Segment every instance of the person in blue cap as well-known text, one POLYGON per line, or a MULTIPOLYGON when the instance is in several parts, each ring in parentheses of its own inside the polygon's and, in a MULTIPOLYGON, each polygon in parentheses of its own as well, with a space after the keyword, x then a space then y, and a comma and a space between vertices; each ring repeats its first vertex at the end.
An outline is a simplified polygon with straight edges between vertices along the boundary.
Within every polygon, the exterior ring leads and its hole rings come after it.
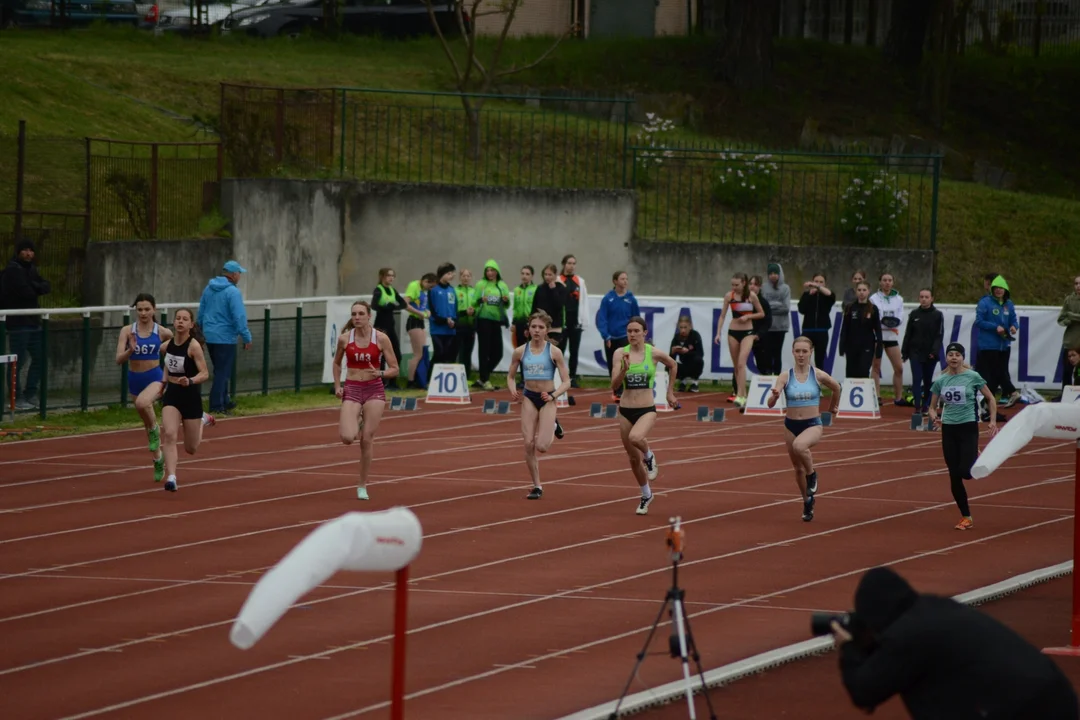
POLYGON ((213 376, 209 401, 209 411, 213 414, 222 414, 236 407, 228 395, 228 385, 236 359, 237 337, 243 338, 245 351, 251 348, 252 338, 241 293, 237 286, 242 274, 248 272, 235 260, 230 260, 224 264, 222 274, 212 279, 202 293, 200 301, 197 320, 206 342, 213 369, 213 376))

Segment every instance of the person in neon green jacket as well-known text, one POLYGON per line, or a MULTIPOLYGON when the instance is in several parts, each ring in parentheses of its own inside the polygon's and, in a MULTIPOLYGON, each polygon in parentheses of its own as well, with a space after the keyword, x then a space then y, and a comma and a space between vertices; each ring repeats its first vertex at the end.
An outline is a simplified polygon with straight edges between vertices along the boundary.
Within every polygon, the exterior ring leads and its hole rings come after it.
POLYGON ((516 348, 529 340, 528 326, 537 287, 533 282, 534 268, 530 265, 526 265, 521 268, 521 284, 514 289, 512 308, 514 335, 512 339, 512 346, 516 348))
POLYGON ((459 284, 456 289, 457 297, 458 317, 456 327, 459 352, 458 362, 464 366, 468 376, 472 371, 471 361, 476 337, 476 317, 478 293, 477 289, 473 284, 473 276, 471 270, 463 268, 459 272, 459 284))
POLYGON ((494 369, 501 361, 503 353, 502 329, 510 326, 506 310, 510 307, 511 293, 506 283, 502 280, 499 266, 494 259, 489 259, 484 265, 484 277, 477 283, 476 318, 476 329, 479 348, 479 380, 483 389, 490 391, 495 389, 490 380, 490 376, 494 369))

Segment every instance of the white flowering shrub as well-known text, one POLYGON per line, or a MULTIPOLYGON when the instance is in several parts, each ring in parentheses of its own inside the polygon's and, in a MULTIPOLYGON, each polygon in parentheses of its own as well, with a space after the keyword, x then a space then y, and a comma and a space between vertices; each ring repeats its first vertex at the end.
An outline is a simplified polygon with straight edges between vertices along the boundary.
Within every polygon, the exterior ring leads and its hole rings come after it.
POLYGON ((839 223, 841 233, 851 244, 866 247, 894 247, 901 236, 903 223, 909 212, 909 191, 900 189, 898 177, 883 170, 875 172, 862 172, 852 176, 847 187, 842 193, 839 223))
POLYGON ((712 169, 712 189, 714 200, 735 210, 755 210, 769 205, 780 188, 779 167, 770 154, 759 154, 733 153, 720 153, 712 169))
POLYGON ((637 151, 637 163, 647 168, 652 165, 661 165, 665 159, 674 156, 674 151, 666 147, 667 141, 675 127, 674 122, 660 117, 654 113, 646 113, 646 122, 635 135, 635 147, 644 148, 637 151))

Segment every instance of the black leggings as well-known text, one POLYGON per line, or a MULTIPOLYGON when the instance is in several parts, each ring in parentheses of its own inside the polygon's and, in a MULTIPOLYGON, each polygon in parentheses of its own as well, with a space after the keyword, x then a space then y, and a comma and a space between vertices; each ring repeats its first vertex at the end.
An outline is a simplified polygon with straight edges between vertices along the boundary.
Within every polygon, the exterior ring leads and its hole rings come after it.
POLYGON ((810 339, 813 345, 814 353, 814 365, 819 369, 825 370, 825 362, 827 354, 829 335, 828 329, 804 329, 803 334, 810 339))
POLYGON ((570 354, 568 362, 568 368, 569 374, 572 379, 577 377, 579 355, 581 342, 582 332, 581 328, 572 328, 564 327, 559 346, 564 353, 569 349, 570 354))
POLYGON ((502 360, 503 352, 502 324, 498 321, 481 318, 477 320, 477 337, 479 348, 479 382, 488 382, 493 371, 502 360))
POLYGON ((978 456, 979 427, 977 421, 958 424, 941 424, 943 454, 949 472, 952 494, 963 517, 970 516, 970 510, 964 480, 971 479, 971 469, 978 456))
POLYGON ((846 351, 846 365, 845 378, 869 378, 874 356, 874 347, 866 348, 848 348, 846 351))

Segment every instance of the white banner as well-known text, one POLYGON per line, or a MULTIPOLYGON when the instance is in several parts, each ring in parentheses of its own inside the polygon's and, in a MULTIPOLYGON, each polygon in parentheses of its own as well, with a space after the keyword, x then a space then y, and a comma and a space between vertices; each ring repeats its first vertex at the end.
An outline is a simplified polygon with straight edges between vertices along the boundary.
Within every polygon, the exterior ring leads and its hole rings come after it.
MULTIPOLYGON (((706 346, 703 379, 731 380, 733 368, 724 334, 720 345, 713 342, 722 308, 718 298, 690 298, 637 296, 640 311, 650 327, 649 342, 668 351, 681 315, 689 315, 706 346)), ((1055 307, 1017 306, 1020 333, 1012 346, 1009 366, 1012 381, 1018 388, 1026 384, 1033 388, 1054 389, 1061 387, 1061 345, 1064 329, 1055 322, 1060 309, 1055 307)), ((960 342, 968 349, 968 363, 974 364, 976 352, 975 305, 938 305, 945 318, 945 343, 960 342)), ((582 376, 608 376, 603 345, 594 320, 582 336, 578 373, 582 376)), ((348 321, 353 297, 327 302, 326 332, 327 336, 323 382, 332 382, 332 364, 338 330, 348 321)), ((840 381, 844 379, 845 359, 837 354, 841 313, 838 302, 834 312, 824 369, 840 381)), ((792 339, 800 334, 802 318, 794 308, 791 313, 791 331, 786 333, 783 354, 785 366, 790 363, 792 339)), ((511 328, 505 328, 503 358, 495 371, 506 372, 511 354, 511 328)), ((883 383, 888 387, 892 380, 891 365, 886 358, 882 364, 883 383)), ((403 352, 410 352, 409 340, 403 331, 403 318, 399 332, 403 352)), ((602 296, 594 295, 590 297, 591 307, 602 308, 602 296)), ((910 365, 904 364, 904 383, 911 383, 910 365)), ((752 354, 748 364, 750 373, 758 374, 752 354)), ((474 349, 472 365, 478 367, 478 350, 474 349)), ((910 303, 905 306, 909 314, 918 305, 910 303)), ((902 325, 899 329, 901 339, 906 327, 902 325)))

